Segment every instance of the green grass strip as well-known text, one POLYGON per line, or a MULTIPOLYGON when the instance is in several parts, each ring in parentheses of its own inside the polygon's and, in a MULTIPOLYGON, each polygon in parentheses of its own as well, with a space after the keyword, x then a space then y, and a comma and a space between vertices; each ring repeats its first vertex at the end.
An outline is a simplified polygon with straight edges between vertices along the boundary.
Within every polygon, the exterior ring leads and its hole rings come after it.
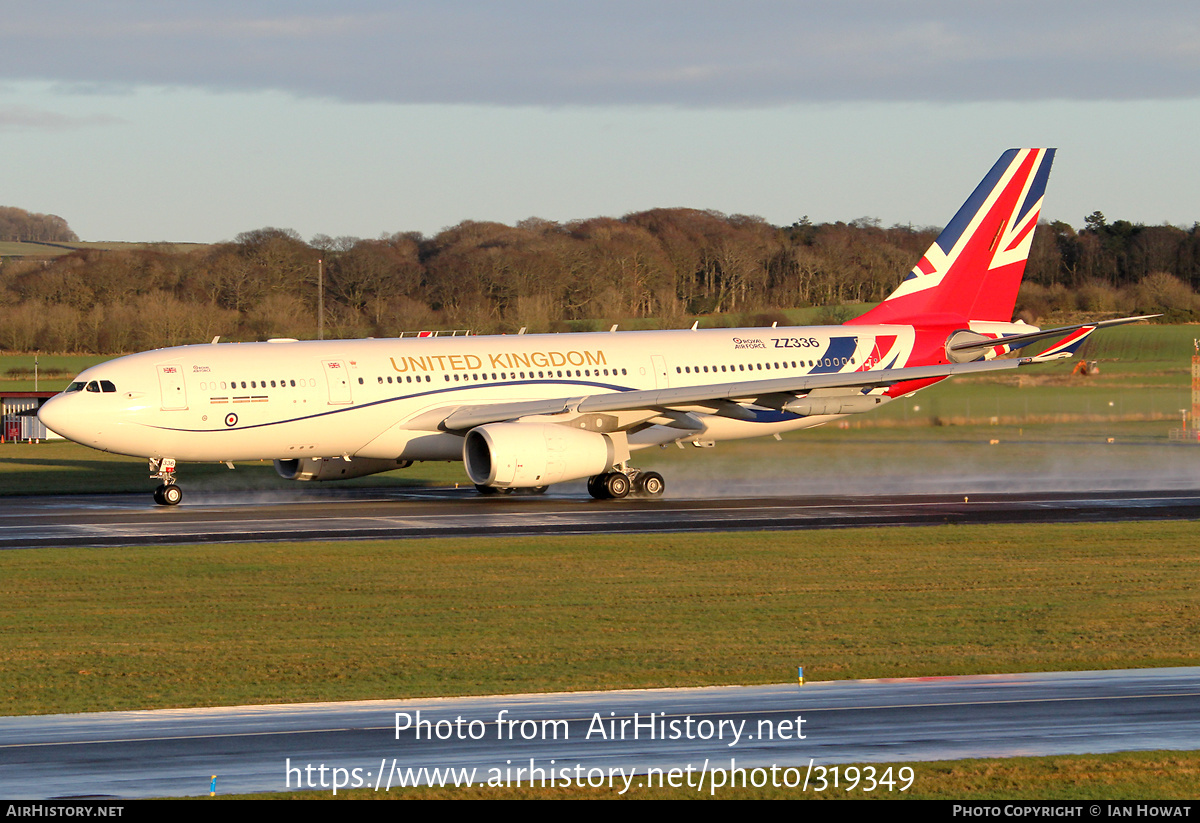
POLYGON ((449 695, 787 682, 800 664, 813 680, 1188 665, 1200 660, 1200 557, 1193 522, 1084 525, 986 526, 729 534, 468 539, 10 551, 0 554, 0 635, 0 715, 449 695))

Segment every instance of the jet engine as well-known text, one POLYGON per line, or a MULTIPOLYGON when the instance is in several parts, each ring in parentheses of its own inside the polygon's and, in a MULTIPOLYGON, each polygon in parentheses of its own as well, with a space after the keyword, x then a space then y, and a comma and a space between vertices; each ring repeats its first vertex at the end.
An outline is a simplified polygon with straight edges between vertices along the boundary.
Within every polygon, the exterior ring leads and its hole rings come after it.
POLYGON ((278 474, 286 479, 302 481, 325 481, 349 479, 408 467, 412 464, 411 460, 367 458, 353 458, 349 460, 338 458, 301 458, 274 460, 274 465, 278 474))
POLYGON ((477 485, 504 488, 531 488, 600 474, 610 471, 614 465, 628 459, 628 448, 621 434, 619 443, 609 434, 573 429, 569 425, 528 423, 496 423, 477 427, 467 433, 463 448, 463 458, 469 478, 477 485))

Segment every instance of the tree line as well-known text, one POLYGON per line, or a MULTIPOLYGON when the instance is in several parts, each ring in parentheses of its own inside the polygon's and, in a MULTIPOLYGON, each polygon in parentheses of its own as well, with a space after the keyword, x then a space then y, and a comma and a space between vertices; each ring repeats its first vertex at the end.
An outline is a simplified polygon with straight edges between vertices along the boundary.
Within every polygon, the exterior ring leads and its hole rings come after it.
POLYGON ((69 227, 66 221, 59 216, 33 213, 14 207, 0 206, 0 241, 19 242, 76 242, 80 239, 69 227))
MULTIPOLYGON (((667 328, 688 325, 696 315, 711 315, 710 325, 752 325, 784 320, 782 309, 827 306, 831 323, 851 316, 838 306, 882 300, 938 235, 934 227, 882 226, 874 219, 815 224, 803 217, 789 226, 774 226, 757 217, 676 208, 561 223, 532 218, 513 225, 466 221, 429 237, 409 232, 368 239, 319 235, 307 242, 290 229, 265 228, 240 234, 233 241, 185 251, 160 246, 131 250, 81 250, 49 260, 7 259, 0 266, 0 345, 3 349, 116 353, 213 339, 313 338, 317 328, 318 277, 324 282, 326 337, 383 337, 420 329, 471 328, 477 332, 589 330, 617 322, 667 328)), ((1106 219, 1096 211, 1079 231, 1062 222, 1038 226, 1017 313, 1032 323, 1053 313, 1165 313, 1174 321, 1197 319, 1200 278, 1200 227, 1147 226, 1106 219)))

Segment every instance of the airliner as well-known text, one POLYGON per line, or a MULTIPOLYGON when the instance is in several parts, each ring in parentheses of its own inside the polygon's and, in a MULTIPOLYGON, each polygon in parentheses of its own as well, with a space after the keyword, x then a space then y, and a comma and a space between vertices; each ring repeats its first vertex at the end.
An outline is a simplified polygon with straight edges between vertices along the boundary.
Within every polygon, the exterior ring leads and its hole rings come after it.
POLYGON ((156 503, 176 506, 183 496, 175 477, 178 463, 271 460, 282 477, 303 481, 339 480, 409 467, 414 461, 462 461, 470 481, 484 494, 543 491, 552 484, 587 478, 587 489, 597 499, 663 495, 664 477, 630 465, 635 451, 674 444, 708 447, 719 441, 778 434, 819 425, 873 409, 954 375, 993 373, 1071 355, 1095 329, 1143 318, 1125 318, 1046 330, 1011 320, 1055 150, 1015 148, 1004 153, 898 288, 880 305, 840 326, 621 331, 575 334, 436 336, 413 338, 196 344, 125 356, 91 367, 40 409, 39 418, 52 432, 103 451, 148 458, 156 503), (1004 357, 1018 349, 1053 338, 1056 342, 1035 356, 1004 357))

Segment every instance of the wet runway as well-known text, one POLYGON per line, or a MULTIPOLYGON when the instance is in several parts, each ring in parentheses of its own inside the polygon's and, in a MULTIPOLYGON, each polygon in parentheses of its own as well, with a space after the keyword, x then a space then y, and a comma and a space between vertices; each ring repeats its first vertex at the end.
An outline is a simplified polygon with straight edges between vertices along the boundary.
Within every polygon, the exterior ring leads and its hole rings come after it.
MULTIPOLYGON (((542 769, 548 780, 613 780, 616 788, 668 777, 674 768, 680 784, 717 797, 735 769, 754 770, 746 779, 777 779, 798 792, 818 793, 822 771, 838 764, 1166 749, 1200 749, 1200 667, 1096 672, 1023 674, 777 685, 260 706, 0 718, 0 797, 33 799, 92 794, 125 798, 206 794, 213 774, 220 794, 305 788, 368 787, 382 791, 405 782, 436 783, 452 767, 460 780, 517 779, 516 769, 542 769)), ((921 783, 921 764, 914 763, 911 782, 921 783)), ((900 795, 898 785, 875 790, 900 795)))
POLYGON ((92 495, 7 498, 0 510, 0 549, 58 546, 107 546, 212 542, 556 534, 635 533, 769 529, 797 529, 953 523, 1023 522, 1097 522, 1131 520, 1200 519, 1200 492, 1175 490, 1151 491, 1040 492, 850 496, 595 501, 582 494, 482 497, 472 490, 304 489, 252 493, 190 492, 183 505, 173 508, 154 506, 147 495, 92 495))

